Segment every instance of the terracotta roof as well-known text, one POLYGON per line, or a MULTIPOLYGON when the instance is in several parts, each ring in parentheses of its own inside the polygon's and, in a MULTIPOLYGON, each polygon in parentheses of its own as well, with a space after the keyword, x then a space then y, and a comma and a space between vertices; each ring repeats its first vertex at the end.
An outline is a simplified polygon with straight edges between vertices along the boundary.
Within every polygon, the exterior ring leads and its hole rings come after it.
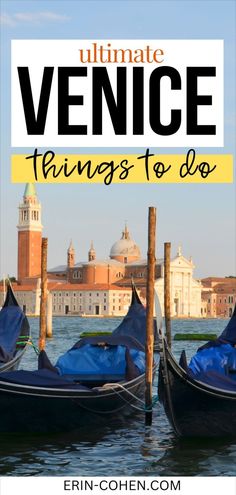
MULTIPOLYGON (((120 290, 118 291, 125 290, 131 290, 130 281, 129 279, 129 287, 121 286, 110 284, 74 284, 59 282, 48 282, 47 286, 48 290, 61 291, 89 291, 93 292, 107 290, 113 291, 120 290)), ((35 291, 37 286, 28 284, 29 285, 15 285, 15 283, 12 287, 14 292, 35 291)), ((0 285, 0 292, 3 292, 3 285, 0 285)))
MULTIPOLYGON (((26 291, 32 291, 36 289, 36 287, 34 284, 33 286, 29 285, 16 285, 12 286, 12 287, 14 294, 15 292, 26 291)), ((3 292, 3 286, 0 286, 0 292, 3 292)), ((6 292, 6 289, 5 290, 6 292)))
MULTIPOLYGON (((24 285, 12 284, 12 288, 14 293, 19 292, 31 291, 35 291, 37 288, 36 284, 26 284, 24 285)), ((49 282, 47 283, 47 287, 49 290, 53 290, 56 287, 60 288, 59 287, 61 286, 61 282, 57 282, 52 281, 54 282, 49 282)), ((0 285, 0 292, 3 292, 3 285, 0 285)), ((40 286, 39 287, 40 289, 40 286)))
POLYGON ((231 280, 232 282, 232 280, 236 280, 236 276, 234 277, 221 277, 209 276, 211 277, 206 277, 201 280, 205 281, 203 280, 208 281, 209 279, 209 281, 213 280, 211 281, 225 281, 227 282, 231 280))
POLYGON ((209 286, 213 285, 213 286, 221 284, 228 285, 235 285, 236 287, 236 277, 208 277, 200 280, 204 286, 209 286))
POLYGON ((236 284, 229 285, 227 284, 218 284, 214 286, 214 292, 221 293, 225 293, 229 294, 235 292, 236 292, 236 284))
POLYGON ((130 289, 131 291, 131 287, 121 287, 116 285, 108 284, 73 284, 65 283, 67 284, 60 283, 62 284, 56 284, 54 288, 51 290, 58 291, 72 291, 70 292, 77 291, 89 291, 93 292, 107 290, 113 291, 120 290, 118 291, 130 289))

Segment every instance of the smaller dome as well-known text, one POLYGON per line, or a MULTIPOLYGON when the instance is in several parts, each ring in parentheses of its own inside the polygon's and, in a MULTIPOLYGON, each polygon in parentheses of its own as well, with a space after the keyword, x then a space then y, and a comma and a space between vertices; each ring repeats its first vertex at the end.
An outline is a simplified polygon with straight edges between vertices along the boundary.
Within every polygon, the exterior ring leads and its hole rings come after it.
POLYGON ((126 225, 121 238, 121 239, 113 244, 110 251, 110 258, 112 259, 116 259, 120 261, 127 262, 136 260, 140 259, 140 255, 141 255, 139 247, 136 244, 133 239, 131 239, 127 226, 126 225))

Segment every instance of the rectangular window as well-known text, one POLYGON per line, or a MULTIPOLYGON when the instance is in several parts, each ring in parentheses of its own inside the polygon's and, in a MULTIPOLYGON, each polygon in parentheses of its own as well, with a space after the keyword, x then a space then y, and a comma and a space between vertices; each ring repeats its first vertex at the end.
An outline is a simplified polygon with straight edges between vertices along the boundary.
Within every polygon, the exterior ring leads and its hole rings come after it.
POLYGON ((106 311, 106 305, 104 305, 104 311, 106 311))
POLYGON ((89 311, 91 311, 91 305, 89 305, 89 311))

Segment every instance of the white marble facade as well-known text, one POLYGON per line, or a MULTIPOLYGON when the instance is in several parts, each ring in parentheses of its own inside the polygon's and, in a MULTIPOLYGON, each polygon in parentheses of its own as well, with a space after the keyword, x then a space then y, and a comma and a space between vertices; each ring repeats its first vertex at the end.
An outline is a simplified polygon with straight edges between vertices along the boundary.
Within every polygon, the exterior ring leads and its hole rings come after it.
MULTIPOLYGON (((194 267, 191 257, 189 261, 182 254, 180 248, 179 248, 177 256, 171 260, 170 266, 171 278, 171 317, 201 317, 201 288, 202 290, 201 282, 194 279, 193 274, 194 267)), ((160 301, 163 314, 164 314, 164 262, 161 262, 161 277, 156 280, 155 285, 160 301)))

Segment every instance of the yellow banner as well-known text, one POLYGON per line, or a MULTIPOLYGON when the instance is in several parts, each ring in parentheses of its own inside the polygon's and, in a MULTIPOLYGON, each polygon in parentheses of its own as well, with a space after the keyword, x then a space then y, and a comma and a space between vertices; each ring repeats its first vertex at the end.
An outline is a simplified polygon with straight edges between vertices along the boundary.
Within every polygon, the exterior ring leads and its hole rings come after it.
POLYGON ((12 155, 12 182, 16 183, 27 182, 54 183, 99 183, 109 185, 113 183, 158 183, 233 183, 233 155, 219 154, 215 155, 197 154, 192 148, 184 155, 155 154, 148 150, 138 155, 131 154, 127 155, 115 154, 57 154, 52 151, 41 152, 37 150, 28 155, 12 155))

